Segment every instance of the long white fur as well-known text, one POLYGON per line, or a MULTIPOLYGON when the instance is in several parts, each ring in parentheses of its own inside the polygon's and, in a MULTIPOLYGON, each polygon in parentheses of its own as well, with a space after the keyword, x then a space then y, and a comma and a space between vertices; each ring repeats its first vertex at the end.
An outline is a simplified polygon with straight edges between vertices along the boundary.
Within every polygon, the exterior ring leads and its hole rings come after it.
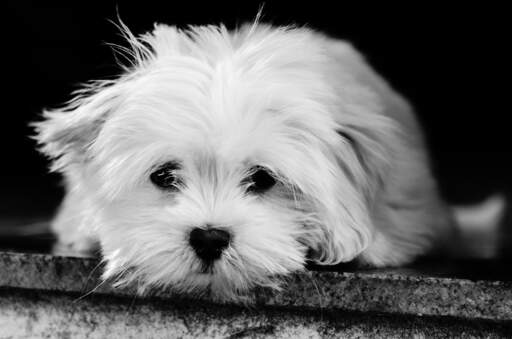
POLYGON ((156 25, 154 31, 137 38, 123 25, 132 63, 117 80, 93 83, 85 88, 65 108, 44 112, 44 120, 35 124, 41 150, 53 160, 53 170, 63 173, 67 184, 67 195, 53 226, 63 248, 85 251, 99 240, 106 265, 104 278, 116 278, 119 284, 138 284, 141 290, 149 288, 169 288, 190 293, 208 293, 223 299, 237 298, 256 285, 277 287, 281 276, 303 269, 308 248, 312 249, 313 259, 320 264, 334 264, 355 259, 374 266, 403 264, 432 249, 436 241, 451 231, 451 215, 438 196, 435 181, 432 177, 420 130, 410 106, 380 78, 348 43, 330 38, 306 28, 277 27, 256 23, 231 32, 222 26, 204 26, 181 30, 167 25, 156 25), (200 262, 188 244, 188 235, 191 229, 205 224, 219 225, 230 230, 234 240, 209 274, 201 273, 200 262), (182 162, 183 186, 179 192, 166 193, 151 185, 149 174, 158 165, 170 160, 182 162), (251 165, 265 165, 279 177, 279 185, 261 196, 247 195, 241 183, 251 165))

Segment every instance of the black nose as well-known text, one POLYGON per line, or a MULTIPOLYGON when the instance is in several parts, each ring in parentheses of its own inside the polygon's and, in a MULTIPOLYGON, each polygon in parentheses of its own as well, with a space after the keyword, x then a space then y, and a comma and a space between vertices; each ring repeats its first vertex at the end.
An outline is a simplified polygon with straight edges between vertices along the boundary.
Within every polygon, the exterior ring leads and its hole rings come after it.
POLYGON ((199 258, 206 262, 211 262, 220 258, 222 252, 229 244, 230 238, 230 234, 223 230, 211 228, 210 229, 194 228, 190 234, 189 242, 199 258))

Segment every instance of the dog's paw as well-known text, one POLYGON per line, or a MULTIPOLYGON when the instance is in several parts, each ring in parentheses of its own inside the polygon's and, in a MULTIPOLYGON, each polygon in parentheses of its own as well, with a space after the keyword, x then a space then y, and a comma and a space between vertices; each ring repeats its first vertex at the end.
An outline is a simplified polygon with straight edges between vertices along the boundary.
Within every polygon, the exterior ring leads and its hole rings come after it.
POLYGON ((96 257, 99 255, 100 251, 99 243, 96 241, 89 238, 85 238, 72 242, 67 242, 58 241, 53 245, 52 250, 53 255, 63 256, 82 257, 96 257))

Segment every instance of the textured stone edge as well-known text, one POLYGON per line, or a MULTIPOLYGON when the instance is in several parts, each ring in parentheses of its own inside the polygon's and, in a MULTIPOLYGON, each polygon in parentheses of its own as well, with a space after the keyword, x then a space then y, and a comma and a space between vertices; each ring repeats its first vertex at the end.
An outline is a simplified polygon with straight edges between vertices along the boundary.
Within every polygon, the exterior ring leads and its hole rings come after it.
MULTIPOLYGON (((308 271, 295 274, 287 278, 280 291, 275 292, 265 289, 256 289, 245 302, 250 305, 262 305, 292 308, 335 309, 363 312, 375 312, 408 315, 450 316, 463 318, 505 321, 512 320, 512 283, 499 281, 474 281, 462 279, 439 278, 400 273, 392 270, 354 272, 324 272, 308 271)), ((97 259, 54 256, 45 254, 35 254, 0 252, 0 286, 5 287, 80 293, 84 295, 95 294, 104 294, 122 296, 134 296, 134 291, 126 289, 117 289, 99 279, 101 272, 101 264, 97 259)), ((176 300, 186 298, 168 291, 152 293, 153 297, 176 300)))
POLYGON ((78 294, 58 292, 0 288, 0 338, 31 338, 35 337, 56 338, 170 338, 302 338, 485 338, 510 338, 512 334, 512 327, 509 322, 499 322, 487 320, 476 321, 451 317, 405 316, 325 310, 318 312, 284 309, 278 307, 252 308, 220 305, 200 302, 194 303, 186 302, 169 304, 168 300, 143 299, 106 295, 90 295, 85 298, 78 298, 78 294))

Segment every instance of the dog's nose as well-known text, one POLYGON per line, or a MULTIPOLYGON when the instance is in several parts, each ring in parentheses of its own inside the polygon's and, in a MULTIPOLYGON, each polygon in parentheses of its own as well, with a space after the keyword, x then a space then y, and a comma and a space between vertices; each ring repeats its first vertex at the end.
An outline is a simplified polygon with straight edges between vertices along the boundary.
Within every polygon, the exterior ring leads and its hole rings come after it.
POLYGON ((231 237, 228 232, 220 229, 211 228, 207 229, 198 228, 194 228, 190 234, 189 242, 199 258, 206 262, 211 262, 220 258, 222 251, 228 246, 231 237))

